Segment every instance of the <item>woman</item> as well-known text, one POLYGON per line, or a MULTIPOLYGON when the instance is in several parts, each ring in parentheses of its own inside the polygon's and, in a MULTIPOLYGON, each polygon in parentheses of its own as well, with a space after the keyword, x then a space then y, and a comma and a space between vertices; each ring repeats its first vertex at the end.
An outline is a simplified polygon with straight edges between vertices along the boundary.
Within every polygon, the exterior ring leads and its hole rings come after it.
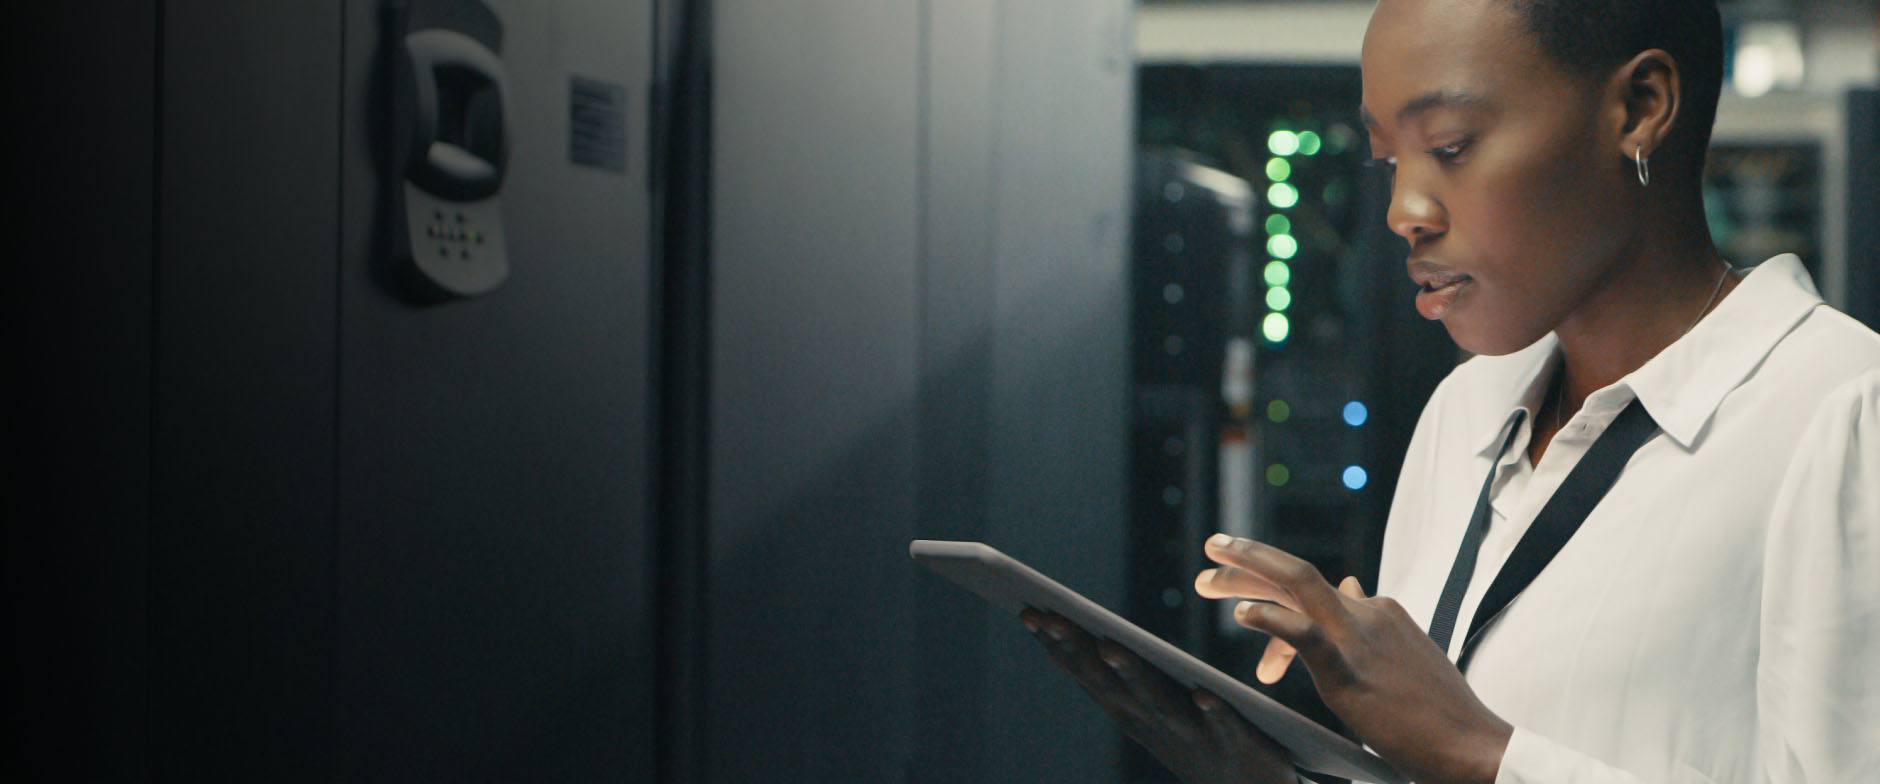
MULTIPOLYGON (((1336 590, 1303 561, 1261 543, 1215 536, 1205 550, 1221 567, 1201 573, 1196 588, 1206 598, 1241 598, 1236 619, 1274 637, 1257 669, 1261 681, 1274 682, 1298 656, 1326 702, 1368 745, 1416 781, 1880 781, 1880 513, 1880 337, 1823 304, 1794 256, 1778 256, 1743 275, 1725 264, 1709 240, 1698 185, 1721 76, 1721 35, 1715 3, 1540 0, 1380 0, 1363 42, 1363 110, 1375 156, 1395 169, 1388 224, 1407 240, 1418 309, 1478 357, 1456 369, 1431 398, 1409 448, 1386 533, 1378 597, 1367 597, 1350 577, 1336 590), (1607 434, 1616 481, 1571 512, 1589 481, 1572 474, 1607 434), (1522 537, 1567 514, 1569 539, 1533 566, 1522 537), (1502 605, 1495 584, 1519 569, 1539 570, 1502 605), (1619 450, 1621 423, 1639 439, 1619 450)), ((1120 648, 1096 641, 1055 615, 1023 614, 1048 651, 1136 738, 1187 781, 1294 781, 1280 751, 1210 694, 1186 692, 1120 648)))

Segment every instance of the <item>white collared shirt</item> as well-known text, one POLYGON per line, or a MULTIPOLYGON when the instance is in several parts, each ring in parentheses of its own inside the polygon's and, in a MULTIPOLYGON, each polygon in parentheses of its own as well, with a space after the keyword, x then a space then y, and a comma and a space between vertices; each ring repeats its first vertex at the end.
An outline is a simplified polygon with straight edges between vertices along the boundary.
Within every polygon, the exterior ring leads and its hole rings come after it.
POLYGON ((1593 440, 1635 396, 1662 430, 1637 451, 1607 495, 1548 566, 1483 630, 1466 678, 1487 706, 1517 727, 1500 767, 1499 782, 1880 782, 1880 336, 1822 303, 1798 258, 1784 254, 1760 265, 1695 328, 1636 371, 1590 396, 1533 467, 1526 456, 1532 418, 1559 359, 1553 335, 1513 355, 1472 358, 1443 381, 1425 409, 1406 456, 1384 541, 1379 588, 1427 626, 1491 463, 1498 472, 1491 491, 1492 517, 1450 646, 1454 660, 1480 599, 1519 538, 1593 440), (1527 410, 1507 452, 1495 460, 1518 408, 1527 410))

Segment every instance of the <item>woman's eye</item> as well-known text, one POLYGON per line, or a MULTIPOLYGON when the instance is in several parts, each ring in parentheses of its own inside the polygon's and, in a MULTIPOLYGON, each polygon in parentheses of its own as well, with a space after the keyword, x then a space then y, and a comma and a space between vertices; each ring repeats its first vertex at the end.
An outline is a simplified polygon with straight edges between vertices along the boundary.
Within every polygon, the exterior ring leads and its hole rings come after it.
POLYGON ((1394 171, 1398 160, 1394 157, 1379 157, 1367 160, 1364 165, 1373 168, 1381 168, 1394 171))
POLYGON ((1428 152, 1441 163, 1454 163, 1467 150, 1470 140, 1461 140, 1453 143, 1431 148, 1428 152))

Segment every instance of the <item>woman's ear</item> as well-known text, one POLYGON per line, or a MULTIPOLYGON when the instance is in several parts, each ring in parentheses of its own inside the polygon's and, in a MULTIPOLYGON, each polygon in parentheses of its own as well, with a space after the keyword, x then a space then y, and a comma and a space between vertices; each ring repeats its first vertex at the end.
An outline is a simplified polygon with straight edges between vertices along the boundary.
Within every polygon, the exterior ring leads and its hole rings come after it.
POLYGON ((1621 133, 1619 155, 1629 158, 1641 150, 1644 156, 1649 156, 1661 146, 1674 127, 1680 104, 1680 75, 1675 60, 1661 48, 1642 51, 1616 71, 1615 76, 1625 118, 1621 133))

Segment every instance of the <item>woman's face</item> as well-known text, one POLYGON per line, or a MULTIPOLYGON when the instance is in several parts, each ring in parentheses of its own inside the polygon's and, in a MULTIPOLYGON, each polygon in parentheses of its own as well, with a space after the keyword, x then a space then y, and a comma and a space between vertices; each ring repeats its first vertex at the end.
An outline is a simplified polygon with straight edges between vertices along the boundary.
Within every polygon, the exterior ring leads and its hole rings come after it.
POLYGON ((1392 230, 1410 241, 1409 272, 1419 285, 1416 305, 1426 318, 1440 319, 1459 346, 1479 354, 1502 355, 1531 345, 1589 300, 1630 239, 1625 225, 1627 160, 1617 154, 1624 117, 1623 102, 1602 100, 1603 89, 1569 76, 1547 58, 1504 0, 1380 0, 1362 45, 1363 109, 1375 158, 1395 160, 1393 190, 1387 220, 1392 230))

